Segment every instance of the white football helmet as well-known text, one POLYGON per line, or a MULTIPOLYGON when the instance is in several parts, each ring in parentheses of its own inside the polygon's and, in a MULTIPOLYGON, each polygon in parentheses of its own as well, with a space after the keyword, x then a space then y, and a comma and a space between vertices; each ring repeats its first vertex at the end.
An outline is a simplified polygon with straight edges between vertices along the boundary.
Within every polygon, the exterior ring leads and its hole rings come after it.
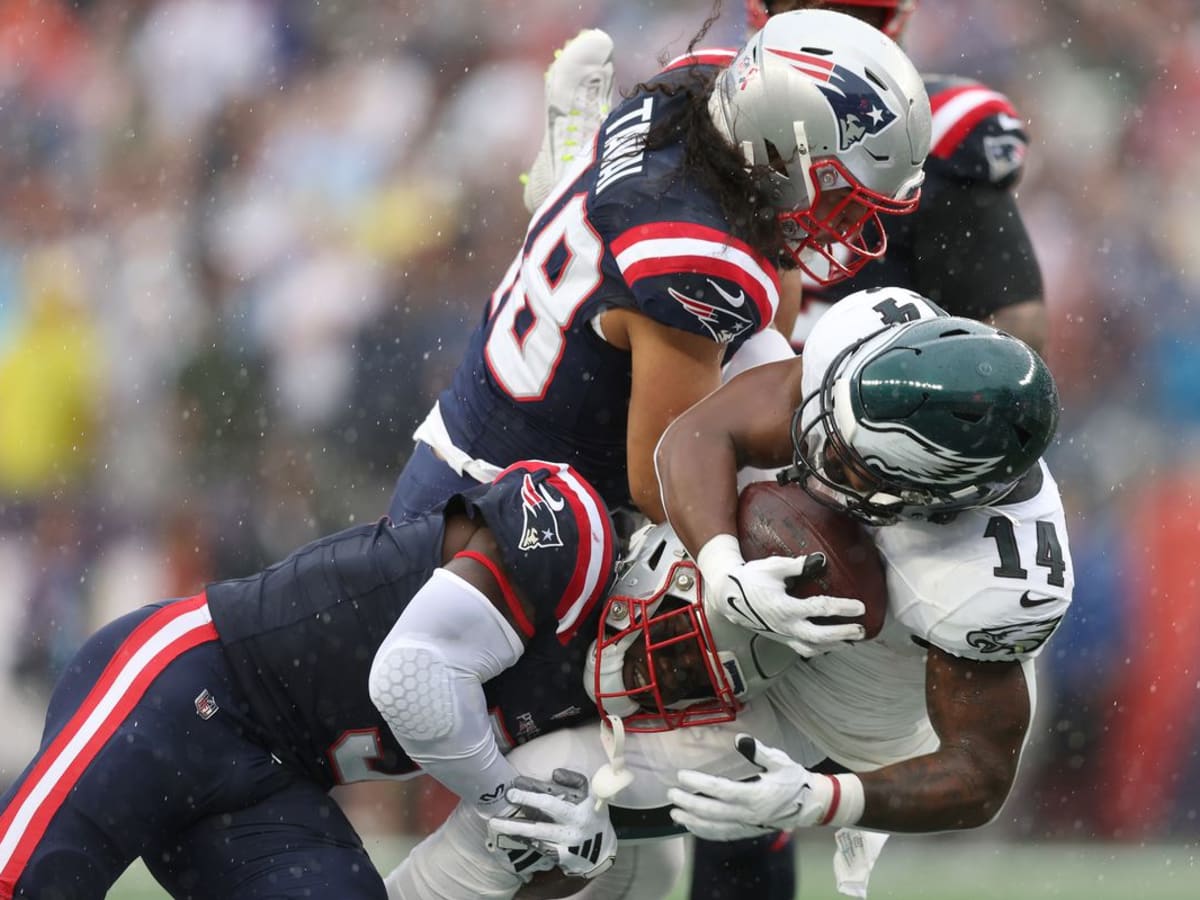
POLYGON ((848 15, 821 10, 806 10, 773 15, 716 80, 708 108, 719 132, 742 152, 747 164, 763 174, 760 188, 779 215, 789 252, 806 274, 823 285, 846 278, 886 251, 886 233, 879 219, 880 213, 903 214, 916 209, 931 139, 931 109, 921 76, 899 47, 883 33, 848 15), (848 189, 835 203, 822 201, 830 192, 848 189))
POLYGON ((602 634, 589 658, 584 682, 602 714, 621 716, 627 731, 651 732, 731 721, 744 702, 763 691, 770 681, 798 662, 799 657, 785 645, 738 626, 720 616, 711 621, 705 616, 700 571, 668 524, 646 526, 634 535, 604 610, 602 634), (637 640, 644 643, 650 676, 645 684, 626 685, 625 653, 637 640), (689 671, 672 680, 692 688, 687 698, 667 700, 656 673, 681 664, 689 665, 689 671))

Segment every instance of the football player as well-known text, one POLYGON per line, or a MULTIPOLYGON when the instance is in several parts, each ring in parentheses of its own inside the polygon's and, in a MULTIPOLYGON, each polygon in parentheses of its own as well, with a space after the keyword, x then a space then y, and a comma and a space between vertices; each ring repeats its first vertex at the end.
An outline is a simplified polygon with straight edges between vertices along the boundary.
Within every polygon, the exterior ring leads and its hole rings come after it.
MULTIPOLYGON (((255 576, 212 584, 193 597, 147 605, 106 625, 83 646, 61 678, 50 701, 43 741, 33 761, 0 799, 0 897, 101 898, 130 862, 139 856, 172 896, 251 898, 274 896, 384 897, 384 886, 350 824, 327 793, 335 784, 430 774, 461 796, 477 816, 508 816, 518 811, 504 796, 517 774, 503 753, 547 731, 597 718, 584 682, 615 561, 615 536, 609 513, 591 486, 565 465, 524 461, 502 472, 493 483, 456 495, 435 512, 401 524, 385 520, 319 539, 255 576)), ((710 639, 693 613, 687 633, 677 620, 665 627, 671 650, 651 658, 648 642, 605 648, 599 662, 639 686, 631 719, 672 708, 670 725, 685 725, 678 705, 691 700, 715 719, 729 719, 737 701, 700 640, 710 639), (692 663, 700 666, 699 679, 676 674, 692 663)), ((594 876, 610 861, 616 840, 601 822, 585 855, 556 852, 555 861, 572 875, 594 876)), ((505 858, 511 868, 531 863, 518 854, 505 858)))
POLYGON ((1053 435, 1058 413, 1054 384, 1043 362, 1026 344, 971 320, 948 318, 931 302, 903 289, 863 291, 837 303, 817 322, 803 357, 750 370, 699 405, 666 434, 658 454, 665 504, 684 544, 694 552, 714 598, 748 626, 788 633, 785 585, 760 563, 742 563, 733 535, 734 467, 743 463, 768 467, 791 463, 784 476, 799 482, 815 497, 871 524, 888 570, 889 617, 881 636, 849 653, 816 658, 769 693, 784 719, 824 749, 827 762, 870 775, 821 777, 748 744, 769 769, 760 788, 802 803, 788 815, 756 805, 737 790, 696 779, 684 783, 713 799, 679 795, 680 819, 702 837, 728 838, 762 833, 752 827, 715 827, 717 817, 766 825, 855 824, 886 830, 938 830, 979 825, 994 817, 1011 786, 1034 704, 1032 658, 1057 626, 1071 597, 1073 581, 1061 497, 1040 457, 1053 435), (696 476, 710 487, 702 496, 682 490, 696 476))
POLYGON ((488 302, 452 384, 416 432, 417 447, 398 480, 390 511, 396 520, 415 515, 473 481, 486 480, 511 461, 533 455, 565 460, 591 481, 611 508, 632 504, 655 521, 663 516, 653 464, 653 448, 670 420, 719 385, 721 362, 774 319, 779 297, 778 265, 798 266, 820 282, 845 277, 881 253, 879 217, 915 209, 931 127, 927 97, 916 70, 890 38, 850 17, 820 11, 791 13, 774 19, 737 54, 689 57, 634 90, 607 118, 596 137, 580 143, 561 179, 536 209, 516 258, 488 302))
MULTIPOLYGON (((1009 98, 974 80, 953 76, 925 74, 923 78, 933 110, 933 143, 925 164, 921 203, 914 215, 887 219, 887 253, 852 278, 825 285, 809 278, 801 291, 802 271, 781 272, 781 304, 776 323, 800 349, 815 319, 835 300, 868 286, 905 286, 929 297, 953 314, 984 320, 1024 340, 1040 353, 1045 343, 1047 325, 1040 270, 1013 193, 1022 173, 1029 139, 1009 98)), ((544 141, 525 187, 526 205, 533 212, 602 121, 598 114, 611 89, 613 45, 602 31, 586 30, 566 45, 547 73, 547 127, 544 141)), ((747 25, 752 34, 763 27, 771 14, 793 10, 822 8, 853 15, 899 41, 918 0, 746 0, 747 25)), ((695 57, 714 60, 733 51, 705 49, 695 57)))
MULTIPOLYGON (((806 279, 801 300, 795 291, 784 291, 785 307, 790 300, 800 314, 787 331, 799 350, 817 317, 834 301, 869 286, 901 286, 915 290, 954 314, 985 321, 1018 337, 1042 353, 1048 328, 1040 268, 1013 192, 1023 173, 1028 145, 1024 124, 1008 97, 975 80, 951 75, 922 73, 933 111, 933 140, 926 162, 921 204, 912 216, 887 221, 888 252, 850 279, 825 286, 806 279)), ((791 10, 818 7, 855 15, 900 41, 918 0, 746 0, 748 26, 760 29, 771 15, 791 10)), ((787 325, 790 310, 780 310, 781 326, 787 325)))
MULTIPOLYGON (((874 289, 845 298, 820 320, 805 356, 756 367, 703 400, 668 429, 658 453, 666 507, 682 543, 697 560, 709 623, 739 618, 749 639, 803 638, 808 620, 797 617, 770 560, 743 563, 735 541, 736 468, 743 463, 777 467, 816 498, 866 522, 884 560, 889 596, 887 620, 878 638, 784 665, 757 651, 751 674, 771 678, 733 721, 701 729, 629 736, 622 755, 633 781, 613 799, 612 818, 622 842, 616 866, 589 887, 590 896, 646 865, 646 852, 662 867, 681 857, 625 840, 667 837, 671 821, 716 842, 811 826, 860 826, 884 832, 930 832, 981 826, 995 817, 1011 789, 1035 705, 1035 660, 1067 610, 1074 582, 1061 498, 1041 455, 1055 432, 1059 405, 1052 375, 1029 346, 980 322, 948 316, 928 300, 903 289, 874 289)), ((445 826, 410 856, 388 883, 434 885, 442 897, 504 896, 517 885, 482 850, 488 826, 457 809, 445 826)), ((565 764, 595 771, 605 760, 592 735, 572 730, 550 735, 515 750, 513 764, 538 778, 565 764)), ((668 536, 639 548, 630 569, 642 568, 641 591, 680 592, 675 567, 684 550, 668 536)), ((878 835, 839 831, 839 881, 861 891, 881 842, 878 835)), ((652 899, 669 887, 678 868, 664 874, 622 896, 652 899)), ((725 635, 718 644, 735 652, 739 643, 725 635)), ((425 896, 397 888, 391 896, 425 896)))

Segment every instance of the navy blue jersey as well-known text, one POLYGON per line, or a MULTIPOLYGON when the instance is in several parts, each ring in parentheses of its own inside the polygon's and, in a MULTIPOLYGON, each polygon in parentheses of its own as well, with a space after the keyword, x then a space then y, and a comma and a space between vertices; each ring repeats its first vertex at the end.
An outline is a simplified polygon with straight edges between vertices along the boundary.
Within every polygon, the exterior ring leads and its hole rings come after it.
POLYGON ((799 348, 812 325, 829 304, 861 289, 883 286, 906 287, 932 299, 951 314, 983 319, 1007 305, 1042 298, 1040 269, 1011 191, 1021 176, 1029 142, 1023 124, 1007 97, 971 79, 927 74, 922 76, 932 105, 932 147, 924 166, 925 177, 920 205, 912 215, 883 217, 889 238, 885 257, 866 266, 853 278, 827 286, 805 283, 803 312, 792 334, 793 344, 799 348))
POLYGON ((566 466, 526 462, 419 520, 395 525, 386 519, 317 540, 256 576, 210 585, 206 593, 218 635, 266 742, 281 760, 306 772, 324 786, 349 781, 403 776, 416 771, 368 697, 368 676, 375 653, 408 603, 441 563, 446 512, 457 509, 482 518, 495 536, 506 566, 498 575, 528 649, 515 665, 485 687, 501 745, 596 715, 583 690, 583 671, 589 647, 597 632, 600 602, 612 577, 616 544, 607 510, 591 488, 566 466), (532 602, 536 613, 530 621, 515 599, 514 587, 532 602))
POLYGON ((923 74, 923 80, 931 102, 932 120, 931 149, 924 168, 927 178, 942 178, 953 181, 986 183, 1001 188, 1012 188, 1021 178, 1029 141, 1023 123, 1007 97, 974 80, 954 76, 923 74))
MULTIPOLYGON (((531 456, 567 461, 590 481, 612 507, 628 502, 625 456, 631 377, 631 355, 610 345, 596 332, 595 319, 607 309, 632 309, 666 325, 727 345, 730 351, 772 321, 778 298, 777 274, 770 262, 734 236, 716 198, 685 170, 681 143, 650 151, 642 146, 646 133, 686 101, 685 96, 643 90, 619 105, 606 120, 592 149, 533 217, 518 255, 490 299, 451 385, 438 399, 453 444, 470 456, 502 467, 531 456)), ((659 77, 670 80, 692 79, 710 67, 689 64, 659 77)))

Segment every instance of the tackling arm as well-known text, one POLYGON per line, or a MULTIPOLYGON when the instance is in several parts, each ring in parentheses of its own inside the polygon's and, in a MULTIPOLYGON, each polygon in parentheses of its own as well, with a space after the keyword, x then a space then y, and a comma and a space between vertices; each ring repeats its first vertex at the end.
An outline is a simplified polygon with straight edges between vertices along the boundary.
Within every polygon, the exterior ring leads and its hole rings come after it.
POLYGON ((368 682, 370 698, 409 757, 427 772, 486 815, 507 814, 512 808, 503 795, 518 773, 502 755, 492 729, 482 684, 517 662, 524 648, 519 625, 514 627, 515 610, 509 609, 491 570, 481 560, 499 556, 489 530, 480 528, 467 546, 473 556, 453 558, 416 593, 375 655, 368 682))
POLYGON ((627 467, 631 497, 638 508, 655 523, 665 519, 654 462, 654 449, 664 431, 675 418, 719 386, 723 344, 655 321, 647 316, 629 310, 615 310, 606 314, 604 321, 605 336, 616 345, 629 348, 631 354, 632 384, 628 416, 627 447, 627 467))
POLYGON ((866 807, 859 824, 871 828, 902 832, 921 832, 979 827, 996 817, 1014 782, 1022 746, 1030 724, 1032 699, 1020 662, 980 662, 957 657, 931 647, 926 665, 926 700, 929 717, 941 744, 937 751, 862 775, 866 807))

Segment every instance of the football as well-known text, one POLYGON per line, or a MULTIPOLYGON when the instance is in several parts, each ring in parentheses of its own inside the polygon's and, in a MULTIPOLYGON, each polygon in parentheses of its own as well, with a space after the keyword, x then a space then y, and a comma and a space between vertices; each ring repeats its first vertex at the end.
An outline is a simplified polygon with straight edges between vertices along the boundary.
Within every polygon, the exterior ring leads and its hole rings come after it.
POLYGON ((744 558, 749 561, 775 555, 798 556, 820 551, 826 555, 827 568, 820 577, 788 589, 794 597, 824 595, 857 598, 867 607, 863 616, 852 619, 841 617, 823 617, 812 620, 823 624, 856 621, 864 624, 867 640, 875 637, 883 626, 887 609, 886 577, 882 560, 870 535, 855 518, 820 504, 796 484, 781 485, 774 482, 756 482, 747 486, 740 495, 738 511, 739 540, 744 558))

